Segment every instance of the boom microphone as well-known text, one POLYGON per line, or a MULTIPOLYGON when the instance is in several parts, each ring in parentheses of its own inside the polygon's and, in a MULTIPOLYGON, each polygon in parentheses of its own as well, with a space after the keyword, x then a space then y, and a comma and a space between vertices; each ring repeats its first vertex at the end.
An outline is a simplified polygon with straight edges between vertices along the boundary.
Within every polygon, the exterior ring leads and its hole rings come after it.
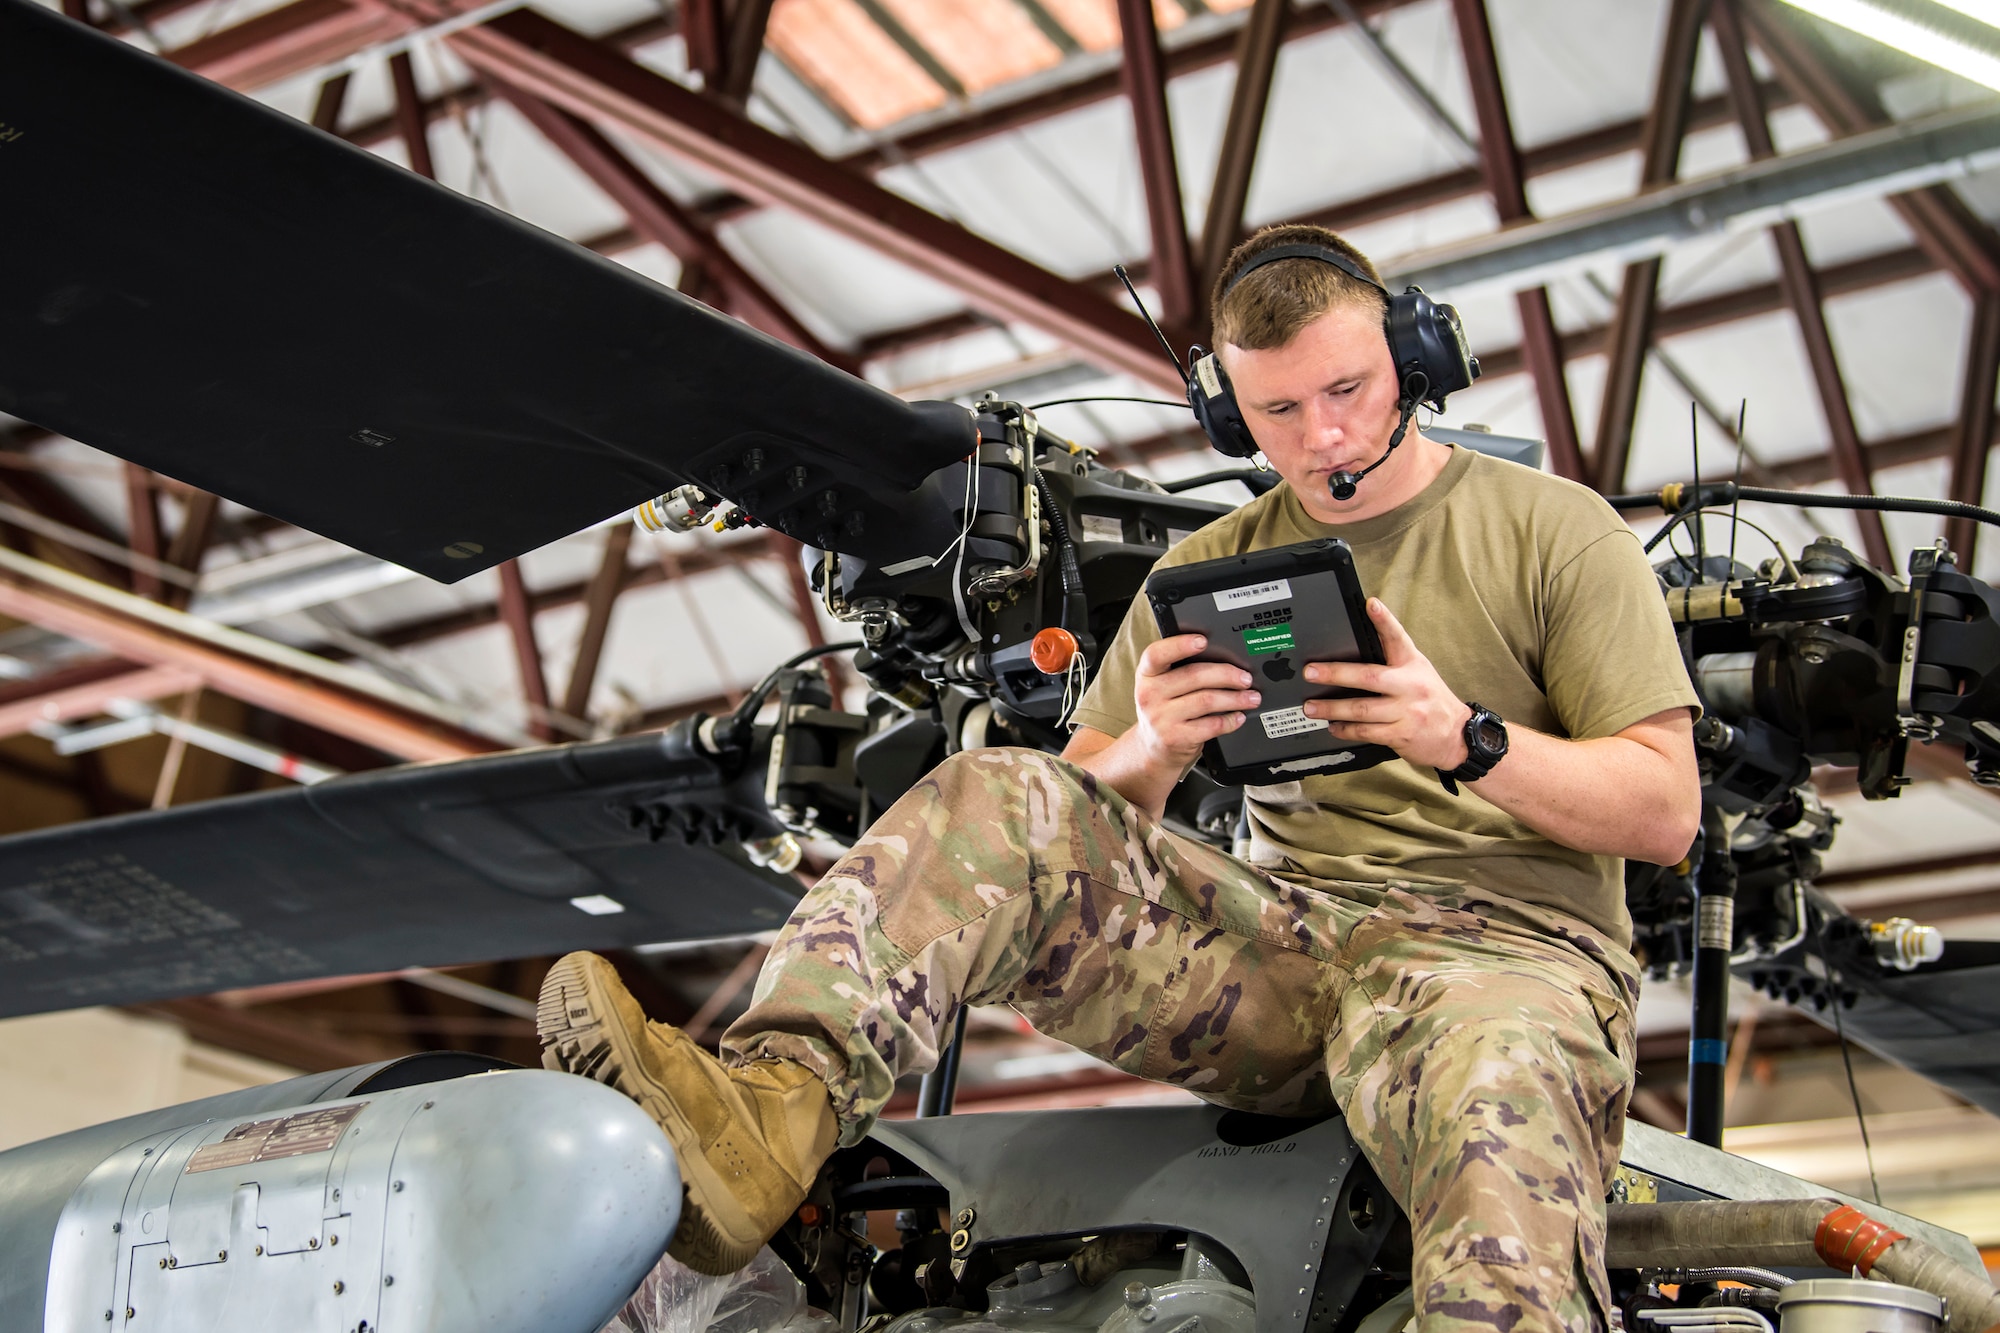
POLYGON ((1344 502, 1353 498, 1360 481, 1382 465, 1404 439, 1416 406, 1416 400, 1405 396, 1399 423, 1382 455, 1373 463, 1359 472, 1338 471, 1331 475, 1328 483, 1333 500, 1344 502))

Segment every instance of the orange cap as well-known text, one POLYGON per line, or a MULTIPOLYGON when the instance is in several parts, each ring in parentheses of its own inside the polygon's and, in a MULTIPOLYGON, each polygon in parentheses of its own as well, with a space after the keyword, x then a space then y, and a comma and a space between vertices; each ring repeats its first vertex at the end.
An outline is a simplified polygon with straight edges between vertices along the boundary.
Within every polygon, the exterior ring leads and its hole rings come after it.
POLYGON ((1033 665, 1044 674, 1058 675, 1068 670, 1081 647, 1073 633, 1062 627, 1047 627, 1037 633, 1031 643, 1030 656, 1033 665))

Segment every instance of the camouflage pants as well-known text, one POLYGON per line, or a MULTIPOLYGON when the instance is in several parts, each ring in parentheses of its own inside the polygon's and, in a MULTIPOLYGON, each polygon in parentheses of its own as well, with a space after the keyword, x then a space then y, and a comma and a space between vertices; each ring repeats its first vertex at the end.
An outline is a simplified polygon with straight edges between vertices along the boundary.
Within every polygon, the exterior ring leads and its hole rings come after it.
POLYGON ((1034 751, 982 749, 951 758, 891 808, 804 899, 766 962, 751 1007, 723 1039, 731 1059, 786 1057, 811 1066, 830 1085, 848 1144, 863 1136, 903 1073, 931 1069, 959 1004, 1008 1003, 1040 1030, 1138 1076, 1181 1086, 1216 1104, 1285 1115, 1344 1111, 1353 1135, 1410 1218, 1416 1243, 1414 1285, 1423 1332, 1602 1329, 1609 1304, 1603 1268, 1604 1196, 1616 1167, 1631 1066, 1636 970, 1627 954, 1574 921, 1447 887, 1286 882, 1208 846, 1178 838, 1077 767, 1034 751))

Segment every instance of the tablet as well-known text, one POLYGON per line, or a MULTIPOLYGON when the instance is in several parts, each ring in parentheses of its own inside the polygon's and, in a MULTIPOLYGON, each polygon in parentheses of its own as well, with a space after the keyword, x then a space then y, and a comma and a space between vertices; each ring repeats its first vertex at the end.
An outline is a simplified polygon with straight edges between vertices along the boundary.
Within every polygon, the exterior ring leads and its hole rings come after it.
POLYGON ((1262 697, 1260 707, 1247 713, 1245 724, 1205 745, 1201 765, 1216 780, 1231 785, 1267 785, 1306 777, 1359 771, 1396 757, 1387 746, 1343 744, 1331 737, 1326 721, 1306 716, 1302 705, 1310 699, 1350 696, 1362 692, 1306 682, 1301 670, 1312 661, 1384 661, 1348 545, 1339 539, 1322 539, 1154 571, 1144 586, 1162 636, 1204 633, 1209 646, 1191 661, 1228 662, 1250 672, 1262 697))

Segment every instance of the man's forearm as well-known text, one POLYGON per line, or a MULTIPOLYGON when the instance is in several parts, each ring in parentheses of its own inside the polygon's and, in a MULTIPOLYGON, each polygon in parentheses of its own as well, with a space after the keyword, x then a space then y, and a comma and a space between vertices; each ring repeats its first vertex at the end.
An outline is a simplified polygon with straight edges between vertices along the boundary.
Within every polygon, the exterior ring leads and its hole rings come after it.
POLYGON ((1086 727, 1079 727, 1061 757, 1079 766, 1116 791, 1126 800, 1156 819, 1162 816, 1167 799, 1184 772, 1169 771, 1148 757, 1131 730, 1115 738, 1086 727))
POLYGON ((1567 740, 1509 724, 1509 753, 1489 774, 1466 788, 1551 840, 1577 850, 1663 864, 1675 864, 1687 853, 1699 820, 1699 777, 1691 764, 1683 764, 1638 741, 1620 735, 1582 741, 1567 740))

